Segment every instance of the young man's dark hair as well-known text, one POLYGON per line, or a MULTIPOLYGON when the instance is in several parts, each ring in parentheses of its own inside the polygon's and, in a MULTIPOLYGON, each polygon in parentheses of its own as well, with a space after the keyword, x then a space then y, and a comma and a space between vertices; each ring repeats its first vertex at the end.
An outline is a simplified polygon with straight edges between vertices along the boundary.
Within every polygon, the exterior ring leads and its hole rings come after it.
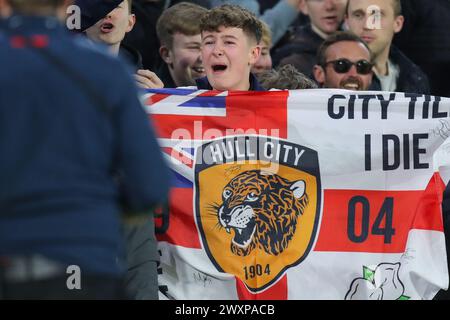
POLYGON ((156 26, 157 34, 161 44, 169 48, 172 48, 174 39, 173 38, 174 34, 179 33, 190 36, 196 35, 201 33, 200 22, 203 16, 208 10, 205 8, 195 4, 186 2, 181 2, 163 11, 162 15, 159 18, 156 26))
POLYGON ((218 32, 220 27, 231 28, 238 28, 243 30, 245 34, 259 44, 262 37, 262 25, 259 19, 252 13, 246 9, 235 5, 223 5, 210 10, 209 12, 203 16, 200 23, 200 27, 202 31, 211 31, 218 32))

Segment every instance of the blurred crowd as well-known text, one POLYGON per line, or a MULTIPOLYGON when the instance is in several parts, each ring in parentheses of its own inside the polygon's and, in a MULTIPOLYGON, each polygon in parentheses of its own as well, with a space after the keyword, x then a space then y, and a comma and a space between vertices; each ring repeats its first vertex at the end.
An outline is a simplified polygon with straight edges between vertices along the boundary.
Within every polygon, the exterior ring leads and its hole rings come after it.
POLYGON ((260 57, 253 67, 252 72, 257 75, 274 68, 290 64, 321 87, 334 87, 361 90, 375 90, 407 92, 445 96, 450 96, 450 90, 444 78, 450 67, 450 36, 448 32, 450 25, 450 0, 427 1, 423 0, 361 1, 336 0, 228 1, 215 0, 186 1, 193 4, 177 5, 179 1, 162 1, 133 0, 133 9, 137 22, 133 30, 126 34, 123 43, 137 49, 143 59, 143 67, 157 73, 167 87, 193 85, 192 79, 205 75, 201 73, 200 34, 197 24, 203 9, 208 9, 225 3, 237 4, 250 10, 264 22, 260 57), (320 53, 323 57, 318 57, 319 48, 326 38, 340 31, 352 33, 361 39, 359 50, 350 48, 356 40, 344 40, 345 36, 337 36, 332 44, 320 53), (373 65, 370 72, 356 64, 354 69, 348 62, 359 62, 363 64, 367 62, 373 65), (172 82, 173 78, 183 78, 187 81, 172 82), (177 63, 172 65, 169 60, 173 55, 177 63), (370 51, 364 52, 364 42, 370 51), (167 71, 173 76, 168 78, 167 71))

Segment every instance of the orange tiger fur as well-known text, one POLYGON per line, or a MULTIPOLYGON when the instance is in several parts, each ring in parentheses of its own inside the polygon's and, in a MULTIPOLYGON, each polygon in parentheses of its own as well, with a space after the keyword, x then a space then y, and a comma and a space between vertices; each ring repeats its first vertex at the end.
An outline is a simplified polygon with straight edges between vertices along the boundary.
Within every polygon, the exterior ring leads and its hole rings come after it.
POLYGON ((224 189, 230 190, 231 194, 230 198, 226 199, 223 204, 224 209, 229 210, 246 202, 247 195, 251 193, 259 196, 255 203, 247 203, 247 205, 251 205, 253 210, 256 228, 255 233, 250 244, 244 248, 231 241, 231 251, 238 256, 247 256, 256 248, 262 249, 269 254, 274 255, 278 255, 286 249, 296 230, 298 217, 303 213, 309 201, 307 194, 305 193, 299 198, 294 197, 294 193, 290 188, 293 183, 275 174, 262 174, 257 170, 244 172, 232 179, 224 189))

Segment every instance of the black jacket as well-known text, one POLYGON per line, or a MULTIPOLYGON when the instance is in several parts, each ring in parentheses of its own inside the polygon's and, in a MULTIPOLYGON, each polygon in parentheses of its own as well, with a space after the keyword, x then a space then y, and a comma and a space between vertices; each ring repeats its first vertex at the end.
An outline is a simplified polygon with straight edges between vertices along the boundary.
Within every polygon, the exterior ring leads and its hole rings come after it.
POLYGON ((123 43, 122 43, 119 50, 119 56, 131 66, 135 72, 140 69, 143 69, 143 65, 142 58, 141 54, 135 49, 132 47, 123 43))
MULTIPOLYGON (((399 49, 392 45, 389 57, 390 60, 399 67, 399 76, 397 80, 397 85, 396 92, 402 92, 424 94, 430 94, 430 88, 427 76, 425 74, 422 70, 403 54, 399 49)), ((368 90, 381 91, 381 85, 379 79, 374 75, 372 83, 368 90)))
MULTIPOLYGON (((448 270, 450 270, 450 182, 446 188, 443 195, 443 202, 442 206, 443 214, 443 222, 445 239, 447 259, 448 270)), ((446 290, 440 290, 434 298, 433 300, 450 300, 450 290, 444 291, 446 290)))
POLYGON ((69 265, 76 264, 86 273, 120 278, 124 270, 122 245, 124 241, 118 227, 120 222, 118 214, 125 206, 134 212, 144 212, 160 201, 165 201, 169 184, 169 173, 138 97, 135 83, 122 64, 108 54, 104 53, 82 37, 71 35, 54 17, 16 15, 1 23, 0 58, 4 67, 0 79, 2 89, 0 97, 0 154, 9 156, 0 158, 0 255, 14 255, 41 254, 50 259, 69 265), (5 34, 32 39, 36 34, 48 40, 38 49, 29 45, 19 48, 12 47, 5 34), (123 173, 119 179, 115 173, 123 173))
POLYGON ((298 28, 290 42, 276 50, 273 55, 273 62, 274 66, 289 64, 292 64, 299 71, 307 75, 311 75, 313 67, 317 62, 317 51, 323 40, 320 36, 313 31, 310 24, 298 28))
POLYGON ((156 32, 156 23, 164 8, 164 1, 155 2, 142 0, 134 0, 132 9, 136 17, 136 23, 132 31, 127 33, 123 43, 132 47, 138 50, 142 56, 144 69, 157 70, 158 66, 162 63, 159 53, 160 42, 159 41, 156 32))
POLYGON ((394 44, 401 50, 425 72, 429 78, 431 89, 431 94, 436 95, 450 97, 450 87, 448 84, 447 78, 450 71, 450 0, 401 0, 402 10, 405 20, 402 30, 394 39, 394 44))
POLYGON ((165 88, 175 88, 177 87, 169 71, 168 65, 165 63, 163 63, 157 71, 156 73, 163 83, 165 88))

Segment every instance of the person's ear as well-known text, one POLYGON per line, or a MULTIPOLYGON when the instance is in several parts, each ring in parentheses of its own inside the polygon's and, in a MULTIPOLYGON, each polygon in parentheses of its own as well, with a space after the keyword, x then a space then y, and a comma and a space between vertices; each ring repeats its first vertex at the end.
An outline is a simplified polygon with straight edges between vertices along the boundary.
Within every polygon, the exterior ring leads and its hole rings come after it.
POLYGON ((249 56, 249 65, 254 65, 259 58, 261 54, 261 46, 259 45, 255 45, 257 46, 252 47, 249 56))
POLYGON ((307 15, 309 14, 308 12, 307 3, 306 5, 306 0, 300 0, 299 3, 299 7, 298 7, 301 13, 305 14, 303 15, 307 15))
POLYGON ((160 47, 159 52, 161 57, 166 64, 171 65, 173 62, 171 51, 165 46, 164 45, 160 47))
POLYGON ((128 20, 128 26, 126 31, 127 33, 131 31, 133 28, 136 22, 136 18, 135 14, 130 14, 128 20))
POLYGON ((394 21, 394 32, 397 33, 401 31, 403 27, 404 21, 404 16, 400 15, 396 17, 394 21))
POLYGON ((321 85, 323 85, 325 82, 325 71, 322 66, 318 65, 315 65, 313 68, 313 74, 316 81, 321 85))

